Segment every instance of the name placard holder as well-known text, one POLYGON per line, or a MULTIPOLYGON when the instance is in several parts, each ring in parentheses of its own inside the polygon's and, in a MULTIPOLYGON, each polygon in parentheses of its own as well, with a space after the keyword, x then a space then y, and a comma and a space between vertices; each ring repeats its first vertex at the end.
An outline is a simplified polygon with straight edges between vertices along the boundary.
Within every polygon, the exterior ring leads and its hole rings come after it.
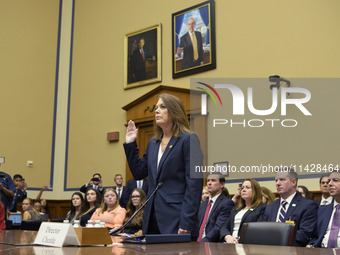
POLYGON ((61 247, 66 244, 71 245, 75 245, 79 246, 86 245, 105 245, 112 244, 112 240, 107 229, 108 228, 73 228, 72 224, 68 223, 57 223, 43 222, 40 227, 34 243, 35 244, 43 245, 48 246, 61 247))
POLYGON ((81 245, 72 225, 73 224, 61 223, 57 223, 43 222, 40 227, 38 233, 34 242, 34 244, 44 245, 48 246, 61 247, 65 244, 76 245, 81 245))

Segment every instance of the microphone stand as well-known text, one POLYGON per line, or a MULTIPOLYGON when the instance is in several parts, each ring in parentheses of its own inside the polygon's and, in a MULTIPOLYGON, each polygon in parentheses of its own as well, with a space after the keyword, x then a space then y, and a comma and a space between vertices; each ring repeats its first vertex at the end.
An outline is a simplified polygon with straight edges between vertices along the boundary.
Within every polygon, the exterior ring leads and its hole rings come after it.
POLYGON ((146 205, 154 195, 159 188, 163 185, 163 182, 159 182, 155 189, 151 194, 147 200, 146 200, 144 204, 142 204, 139 208, 130 218, 123 226, 116 228, 113 229, 109 231, 110 235, 114 235, 115 234, 126 227, 134 218, 146 205))

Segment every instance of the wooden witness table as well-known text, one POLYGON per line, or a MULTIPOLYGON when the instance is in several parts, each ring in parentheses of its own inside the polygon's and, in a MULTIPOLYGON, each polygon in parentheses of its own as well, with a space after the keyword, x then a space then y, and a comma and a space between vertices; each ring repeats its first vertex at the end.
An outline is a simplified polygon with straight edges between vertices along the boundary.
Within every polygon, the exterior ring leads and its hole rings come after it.
MULTIPOLYGON (((317 248, 311 249, 299 247, 252 245, 243 245, 239 244, 235 245, 229 245, 221 243, 199 243, 195 242, 185 243, 153 244, 127 244, 108 246, 68 247, 59 248, 42 246, 25 246, 21 244, 33 244, 37 233, 36 231, 10 230, 3 231, 0 231, 0 243, 20 244, 23 246, 19 246, 4 244, 0 244, 0 254, 3 255, 11 254, 15 255, 19 254, 36 255, 44 254, 53 255, 103 255, 114 254, 123 255, 152 254, 156 255, 161 254, 174 254, 183 255, 187 254, 204 255, 216 255, 223 254, 238 255, 247 254, 270 255, 274 254, 277 255, 306 254, 311 255, 316 254, 320 255, 335 254, 339 254, 340 249, 323 249, 317 248)), ((118 242, 120 238, 112 237, 114 243, 118 242)))

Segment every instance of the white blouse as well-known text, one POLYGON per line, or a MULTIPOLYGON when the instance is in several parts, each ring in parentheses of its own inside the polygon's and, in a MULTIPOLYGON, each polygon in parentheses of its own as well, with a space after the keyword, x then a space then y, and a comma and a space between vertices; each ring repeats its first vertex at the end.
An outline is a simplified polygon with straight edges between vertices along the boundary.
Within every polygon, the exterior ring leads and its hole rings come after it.
POLYGON ((246 210, 241 210, 235 215, 234 222, 234 226, 232 235, 233 237, 238 238, 238 233, 240 226, 241 221, 244 215, 248 210, 248 209, 246 210))

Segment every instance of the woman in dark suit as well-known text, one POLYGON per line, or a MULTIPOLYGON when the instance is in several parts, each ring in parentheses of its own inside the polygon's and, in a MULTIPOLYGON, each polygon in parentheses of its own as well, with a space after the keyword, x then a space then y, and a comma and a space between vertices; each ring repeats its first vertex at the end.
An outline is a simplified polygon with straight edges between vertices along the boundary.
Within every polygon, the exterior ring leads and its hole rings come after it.
POLYGON ((143 179, 149 176, 149 185, 148 198, 158 185, 159 188, 146 206, 143 217, 143 233, 156 234, 156 233, 167 234, 174 234, 191 233, 193 239, 198 237, 198 212, 200 204, 203 182, 201 178, 193 178, 195 173, 195 166, 203 166, 203 156, 197 134, 191 133, 187 116, 183 103, 177 97, 167 94, 161 94, 155 108, 155 124, 156 128, 155 135, 149 142, 143 158, 139 158, 139 150, 136 143, 137 135, 138 131, 133 121, 129 120, 124 147, 127 159, 130 169, 135 179, 143 179), (158 183, 162 183, 161 187, 158 183))
POLYGON ((261 188, 257 181, 253 179, 247 179, 243 181, 241 188, 241 199, 236 207, 232 211, 230 216, 226 222, 222 227, 220 231, 220 238, 227 243, 232 244, 238 243, 240 233, 243 223, 261 221, 265 210, 265 206, 262 202, 262 193, 261 188))

